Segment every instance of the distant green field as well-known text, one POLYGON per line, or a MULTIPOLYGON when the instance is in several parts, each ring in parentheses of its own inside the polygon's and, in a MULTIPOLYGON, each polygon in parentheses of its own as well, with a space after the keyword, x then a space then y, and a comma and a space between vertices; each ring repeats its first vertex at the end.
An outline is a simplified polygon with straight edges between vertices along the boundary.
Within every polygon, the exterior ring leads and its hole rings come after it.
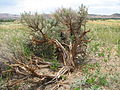
POLYGON ((116 20, 120 20, 120 18, 90 18, 90 20, 111 20, 109 19, 116 20))
POLYGON ((117 43, 120 39, 120 20, 109 20, 103 21, 97 20, 99 21, 89 21, 87 25, 87 27, 91 30, 92 34, 91 32, 92 36, 94 36, 94 39, 98 40, 102 42, 104 42, 110 44, 117 44, 117 43))
POLYGON ((16 20, 14 19, 10 19, 4 20, 6 19, 0 19, 0 22, 12 22, 16 20))

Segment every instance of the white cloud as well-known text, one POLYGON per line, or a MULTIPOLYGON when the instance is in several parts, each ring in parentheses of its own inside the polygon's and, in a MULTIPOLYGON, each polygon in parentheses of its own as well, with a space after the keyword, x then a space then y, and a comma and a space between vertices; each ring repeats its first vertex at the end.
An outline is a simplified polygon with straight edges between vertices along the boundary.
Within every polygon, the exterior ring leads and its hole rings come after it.
MULTIPOLYGON (((89 9, 89 12, 92 13, 97 13, 108 14, 108 9, 110 9, 109 12, 109 14, 112 14, 114 11, 120 13, 120 4, 119 6, 120 0, 17 0, 17 5, 9 7, 2 7, 2 12, 3 10, 7 12, 18 13, 25 11, 29 11, 36 12, 34 11, 41 12, 46 12, 44 13, 49 12, 47 13, 52 12, 57 8, 62 7, 73 7, 71 8, 75 9, 82 4, 86 5, 89 9), (102 8, 103 10, 103 11, 101 10, 102 8), (100 13, 99 11, 100 9, 100 13)), ((1 13, 1 9, 0 11, 1 13)))
POLYGON ((66 7, 73 7, 81 5, 79 4, 84 4, 88 6, 88 4, 89 6, 91 2, 91 4, 95 4, 99 3, 100 5, 101 1, 101 0, 100 1, 96 0, 98 1, 90 0, 92 1, 88 0, 90 1, 86 0, 23 0, 23 7, 26 9, 35 11, 34 10, 44 9, 49 8, 47 9, 52 8, 63 7, 61 6, 66 7))
MULTIPOLYGON (((31 11, 46 12, 50 12, 59 7, 71 7, 75 9, 82 4, 86 5, 89 9, 91 14, 93 12, 91 12, 93 8, 96 8, 98 12, 100 8, 101 11, 101 7, 103 9, 111 9, 111 12, 113 8, 113 12, 116 7, 116 9, 119 8, 120 10, 120 6, 115 5, 119 3, 120 3, 120 0, 23 0, 23 6, 26 12, 27 11, 31 11)), ((118 11, 117 9, 116 11, 118 11)))

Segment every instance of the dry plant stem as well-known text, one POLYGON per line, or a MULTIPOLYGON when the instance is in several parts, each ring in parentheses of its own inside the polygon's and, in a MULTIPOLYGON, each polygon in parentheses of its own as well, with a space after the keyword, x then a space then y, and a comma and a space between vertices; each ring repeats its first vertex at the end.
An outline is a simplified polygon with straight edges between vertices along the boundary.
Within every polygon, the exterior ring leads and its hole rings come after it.
POLYGON ((70 72, 71 68, 72 69, 74 68, 70 66, 63 66, 58 72, 54 78, 48 82, 47 82, 44 84, 42 85, 46 85, 45 86, 49 84, 57 82, 55 83, 57 83, 62 75, 67 74, 65 73, 70 72))
MULTIPOLYGON (((46 85, 57 82, 61 76, 65 74, 66 72, 71 71, 69 70, 73 68, 69 66, 65 66, 60 69, 58 73, 54 76, 45 75, 41 75, 35 72, 35 69, 31 69, 31 67, 28 67, 30 66, 24 64, 20 62, 17 64, 12 64, 8 66, 10 66, 16 70, 16 74, 17 73, 21 75, 25 75, 26 77, 26 74, 25 73, 20 71, 18 68, 18 67, 27 72, 29 74, 27 76, 31 74, 34 78, 35 77, 42 78, 38 81, 43 82, 44 82, 44 81, 46 78, 51 79, 51 80, 43 84, 43 85, 47 86, 46 85)), ((26 81, 27 78, 21 78, 23 79, 15 80, 10 81, 14 83, 11 84, 6 85, 8 86, 13 86, 22 82, 26 81)))
POLYGON ((13 71, 11 68, 10 70, 2 71, 2 74, 10 72, 14 72, 13 71))
POLYGON ((7 83, 7 87, 11 87, 17 85, 18 85, 23 82, 25 82, 28 77, 24 77, 24 78, 16 80, 12 80, 7 83))

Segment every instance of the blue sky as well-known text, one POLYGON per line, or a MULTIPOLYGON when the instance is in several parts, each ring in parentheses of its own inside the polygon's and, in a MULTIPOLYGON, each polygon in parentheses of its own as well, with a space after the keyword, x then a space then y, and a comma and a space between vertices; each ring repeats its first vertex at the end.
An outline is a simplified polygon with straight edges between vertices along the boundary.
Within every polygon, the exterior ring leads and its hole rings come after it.
POLYGON ((0 0, 0 7, 3 6, 3 7, 7 6, 11 6, 17 4, 17 1, 16 0, 12 0, 12 3, 11 1, 10 3, 11 0, 0 0))
POLYGON ((68 8, 70 7, 74 9, 76 9, 82 4, 84 4, 87 8, 88 6, 88 12, 91 14, 103 14, 107 15, 115 13, 120 13, 120 0, 0 0, 0 13, 4 13, 19 14, 25 11, 37 12, 35 11, 42 13, 48 13, 55 12, 53 11, 60 7, 64 7, 68 8))

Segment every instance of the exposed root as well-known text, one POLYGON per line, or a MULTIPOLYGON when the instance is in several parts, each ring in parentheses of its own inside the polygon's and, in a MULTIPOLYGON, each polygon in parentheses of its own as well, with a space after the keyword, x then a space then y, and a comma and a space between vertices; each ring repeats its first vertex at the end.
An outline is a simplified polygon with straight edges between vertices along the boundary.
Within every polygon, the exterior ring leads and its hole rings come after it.
POLYGON ((72 69, 74 69, 70 66, 65 66, 61 68, 58 72, 53 79, 48 82, 47 82, 43 85, 46 85, 57 82, 60 78, 61 76, 68 72, 72 69))
POLYGON ((31 83, 35 83, 38 84, 38 82, 41 87, 45 86, 44 87, 50 84, 59 82, 59 79, 60 81, 62 75, 67 74, 65 73, 72 71, 70 70, 74 68, 71 66, 64 66, 55 74, 57 75, 53 75, 47 74, 46 75, 38 72, 39 71, 45 68, 46 68, 51 65, 51 63, 42 61, 39 62, 39 59, 38 61, 34 59, 32 62, 34 62, 35 63, 32 63, 30 64, 29 62, 29 65, 24 63, 20 61, 15 59, 14 62, 15 60, 15 62, 11 64, 6 64, 9 65, 11 68, 11 70, 3 71, 3 73, 12 72, 17 73, 14 75, 17 75, 21 77, 22 78, 17 78, 13 80, 10 80, 10 81, 6 83, 6 87, 9 87, 7 88, 12 87, 17 85, 21 85, 19 84, 27 82, 31 83), (37 78, 37 80, 34 79, 37 78), (34 61, 37 61, 35 62, 34 61))

